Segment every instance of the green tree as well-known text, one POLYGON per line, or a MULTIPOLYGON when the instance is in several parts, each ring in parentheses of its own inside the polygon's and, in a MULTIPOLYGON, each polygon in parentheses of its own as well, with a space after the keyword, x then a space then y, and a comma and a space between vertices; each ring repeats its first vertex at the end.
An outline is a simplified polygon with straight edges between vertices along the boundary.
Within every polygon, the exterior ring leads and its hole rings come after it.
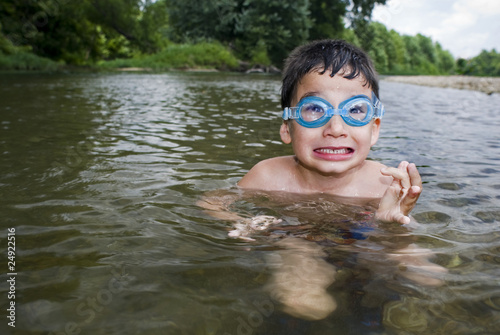
MULTIPOLYGON (((350 30, 345 28, 345 20, 349 21, 351 27, 357 28, 361 25, 368 23, 370 19, 375 4, 385 4, 387 0, 310 0, 310 7, 312 26, 309 33, 310 39, 337 38, 352 39, 352 34, 348 31, 344 32, 344 30, 350 30)), ((352 42, 360 43, 360 38, 358 37, 352 42)), ((357 29, 358 34, 361 31, 357 29)), ((365 44, 366 40, 362 43, 365 44)))
MULTIPOLYGON (((193 0, 167 0, 169 11, 170 37, 175 42, 195 42, 201 40, 217 40, 232 46, 240 57, 247 60, 258 59, 268 59, 276 65, 281 65, 283 59, 293 48, 309 39, 344 37, 344 18, 361 22, 366 21, 369 17, 376 3, 384 4, 387 0, 300 0, 292 1, 270 0, 213 0, 200 2, 193 0)), ((352 35, 347 31, 346 35, 349 39, 352 35)))
POLYGON ((256 0, 250 1, 246 0, 236 30, 236 45, 240 54, 244 57, 253 56, 255 48, 259 43, 266 46, 267 51, 270 61, 274 64, 281 65, 282 61, 293 48, 307 40, 310 26, 308 7, 308 0, 302 0, 294 1, 289 3, 278 0, 256 0))
POLYGON ((341 38, 350 43, 358 47, 361 47, 361 43, 358 37, 352 28, 345 28, 342 33, 341 38))
POLYGON ((416 74, 422 67, 425 62, 425 58, 420 48, 420 45, 416 37, 407 35, 404 35, 403 38, 407 52, 408 56, 408 67, 410 71, 416 74))
POLYGON ((490 50, 492 51, 482 50, 478 56, 474 57, 468 61, 466 74, 482 76, 500 76, 500 54, 494 49, 490 50))
POLYGON ((368 52, 375 64, 377 70, 381 73, 394 73, 400 71, 404 68, 406 53, 405 45, 400 35, 394 31, 388 31, 386 27, 382 24, 377 22, 367 22, 360 24, 358 22, 357 31, 361 35, 360 39, 364 50, 368 52))
POLYGON ((372 49, 371 44, 375 35, 375 32, 371 28, 370 18, 375 5, 376 4, 385 4, 387 0, 349 0, 350 6, 346 14, 346 18, 350 25, 353 29, 357 36, 360 42, 360 46, 365 50, 369 50, 372 49))
POLYGON ((146 52, 155 52, 165 47, 168 40, 168 10, 166 1, 162 0, 159 1, 145 0, 143 8, 138 20, 137 35, 141 41, 146 41, 142 50, 146 52))
POLYGON ((2 23, 4 34, 17 46, 29 46, 37 55, 74 64, 81 64, 102 57, 105 38, 101 28, 91 22, 86 14, 87 2, 51 1, 43 2, 4 0, 0 6, 0 19, 2 23))
POLYGON ((376 68, 378 72, 384 73, 388 72, 391 63, 395 56, 395 49, 390 36, 385 26, 380 23, 374 22, 368 25, 369 30, 370 28, 372 38, 369 44, 367 49, 365 49, 369 54, 373 60, 376 68))
POLYGON ((420 50, 426 58, 430 63, 435 64, 437 63, 437 57, 435 48, 432 39, 423 35, 417 33, 416 38, 418 45, 419 43, 420 50))
POLYGON ((285 55, 294 47, 307 39, 310 26, 309 13, 308 8, 309 0, 302 0, 287 2, 276 0, 214 0, 201 2, 193 0, 168 0, 170 31, 171 39, 177 42, 197 42, 201 40, 217 40, 231 45, 239 56, 245 59, 260 59, 269 60, 276 64, 280 64, 285 55))
POLYGON ((464 75, 465 74, 468 72, 468 62, 466 59, 462 58, 458 58, 456 62, 456 69, 457 73, 464 75))
POLYGON ((166 0, 167 4, 169 20, 169 35, 172 40, 176 42, 198 42, 208 40, 217 40, 223 42, 233 42, 236 36, 236 27, 240 19, 243 5, 243 0, 211 0, 207 1, 191 0, 166 0))
POLYGON ((357 19, 352 22, 352 28, 358 39, 360 44, 359 46, 366 51, 372 49, 372 44, 375 37, 375 32, 368 21, 359 19, 357 19))
POLYGON ((436 53, 437 51, 438 65, 439 71, 444 74, 450 74, 454 72, 455 70, 455 61, 452 55, 449 51, 445 50, 443 50, 441 45, 439 43, 435 43, 436 53))
POLYGON ((134 47, 145 53, 150 53, 158 51, 163 46, 162 41, 165 37, 164 32, 162 35, 162 27, 164 30, 167 20, 167 10, 165 1, 137 0, 87 0, 89 3, 87 11, 88 18, 92 23, 97 24, 103 27, 107 36, 112 37, 122 36, 134 47))
POLYGON ((404 73, 408 72, 409 55, 405 47, 405 43, 401 35, 394 30, 390 30, 390 35, 394 49, 395 53, 394 57, 395 57, 392 63, 391 71, 394 73, 404 73))
POLYGON ((349 4, 349 1, 329 0, 310 0, 310 16, 312 21, 312 25, 309 33, 310 39, 315 40, 329 38, 337 38, 343 35, 342 34, 344 29, 344 17, 347 12, 347 8, 349 4))
POLYGON ((15 48, 11 41, 4 36, 1 32, 1 22, 0 24, 0 53, 7 54, 7 55, 15 53, 15 48))
POLYGON ((158 32, 160 27, 166 24, 167 17, 164 0, 155 2, 148 0, 85 0, 80 1, 60 0, 32 1, 3 0, 0 4, 0 21, 2 25, 2 32, 15 46, 30 46, 35 54, 72 64, 85 64, 92 63, 99 59, 122 55, 130 53, 130 47, 142 52, 152 52, 157 50, 161 47, 158 32))
POLYGON ((431 38, 418 34, 415 36, 409 36, 407 35, 401 36, 394 30, 389 33, 394 49, 394 61, 389 70, 393 73, 428 74, 432 75, 453 73, 455 66, 455 62, 453 56, 447 51, 442 49, 441 44, 433 42, 431 38))
POLYGON ((387 0, 352 0, 348 2, 350 2, 351 6, 350 10, 351 14, 351 18, 359 20, 364 20, 369 21, 371 17, 372 12, 376 4, 385 4, 387 0))

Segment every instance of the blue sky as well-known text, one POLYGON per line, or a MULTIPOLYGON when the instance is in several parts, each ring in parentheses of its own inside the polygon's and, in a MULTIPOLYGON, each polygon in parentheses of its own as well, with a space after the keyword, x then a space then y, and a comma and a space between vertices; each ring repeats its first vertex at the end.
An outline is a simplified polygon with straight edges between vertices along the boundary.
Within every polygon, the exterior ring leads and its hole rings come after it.
POLYGON ((389 29, 393 29, 401 34, 415 35, 419 33, 429 37, 441 44, 443 48, 451 52, 455 58, 461 57, 468 58, 478 55, 482 49, 490 50, 494 48, 500 53, 500 0, 388 0, 385 6, 376 6, 373 13, 372 19, 386 25, 389 29))

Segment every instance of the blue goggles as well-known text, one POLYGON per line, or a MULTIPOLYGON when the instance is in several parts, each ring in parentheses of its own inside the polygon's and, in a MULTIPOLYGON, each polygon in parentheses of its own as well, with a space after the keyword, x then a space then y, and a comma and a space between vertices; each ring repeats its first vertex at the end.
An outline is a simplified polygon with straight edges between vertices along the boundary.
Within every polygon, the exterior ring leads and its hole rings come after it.
POLYGON ((384 106, 372 91, 372 101, 366 95, 357 95, 346 100, 340 103, 337 110, 327 101, 318 97, 307 97, 301 100, 296 107, 285 107, 282 118, 285 120, 294 119, 299 125, 309 128, 317 128, 327 124, 330 119, 335 115, 340 115, 347 125, 357 127, 366 125, 374 118, 382 118, 385 111, 384 106))

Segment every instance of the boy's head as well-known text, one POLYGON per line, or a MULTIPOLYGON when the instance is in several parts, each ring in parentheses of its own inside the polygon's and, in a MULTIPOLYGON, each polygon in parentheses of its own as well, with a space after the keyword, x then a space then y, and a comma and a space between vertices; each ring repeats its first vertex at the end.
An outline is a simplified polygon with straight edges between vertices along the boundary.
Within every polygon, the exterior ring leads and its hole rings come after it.
POLYGON ((368 85, 378 98, 379 94, 379 89, 377 76, 372 62, 365 52, 358 48, 341 40, 320 40, 298 47, 290 54, 285 63, 282 83, 281 98, 281 108, 290 107, 298 86, 302 78, 311 71, 317 71, 322 74, 328 73, 332 78, 338 73, 347 79, 353 79, 362 76, 368 85))

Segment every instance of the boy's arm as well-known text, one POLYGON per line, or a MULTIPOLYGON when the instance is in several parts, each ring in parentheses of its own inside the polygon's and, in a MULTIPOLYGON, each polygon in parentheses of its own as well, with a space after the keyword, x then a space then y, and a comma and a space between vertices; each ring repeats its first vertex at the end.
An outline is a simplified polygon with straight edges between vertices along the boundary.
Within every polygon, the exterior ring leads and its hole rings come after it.
MULTIPOLYGON (((245 217, 238 214, 231 210, 231 205, 235 202, 241 199, 242 193, 238 192, 232 192, 221 190, 206 193, 197 203, 197 205, 205 209, 205 212, 214 218, 236 222, 248 220, 251 215, 245 217)), ((276 159, 268 159, 258 163, 248 171, 246 175, 238 182, 237 186, 242 190, 270 190, 269 187, 273 183, 272 171, 278 169, 276 159)))
POLYGON ((222 196, 210 195, 204 195, 201 199, 197 201, 197 205, 203 208, 207 214, 215 218, 223 220, 232 221, 238 221, 244 219, 243 217, 236 213, 230 210, 229 206, 236 200, 236 195, 226 195, 222 196))
POLYGON ((399 164, 398 168, 382 168, 381 173, 388 176, 392 176, 394 179, 382 198, 375 216, 379 220, 389 222, 396 222, 402 224, 408 224, 410 221, 409 214, 414 207, 422 191, 422 181, 415 164, 404 161, 399 164))
POLYGON ((215 218, 226 221, 231 221, 234 229, 228 232, 228 236, 249 241, 255 241, 251 236, 257 231, 265 229, 271 225, 276 224, 281 222, 281 220, 271 216, 263 215, 244 217, 231 210, 230 205, 242 197, 238 194, 234 193, 219 194, 220 190, 204 196, 199 200, 197 201, 197 205, 203 208, 207 214, 215 218))

